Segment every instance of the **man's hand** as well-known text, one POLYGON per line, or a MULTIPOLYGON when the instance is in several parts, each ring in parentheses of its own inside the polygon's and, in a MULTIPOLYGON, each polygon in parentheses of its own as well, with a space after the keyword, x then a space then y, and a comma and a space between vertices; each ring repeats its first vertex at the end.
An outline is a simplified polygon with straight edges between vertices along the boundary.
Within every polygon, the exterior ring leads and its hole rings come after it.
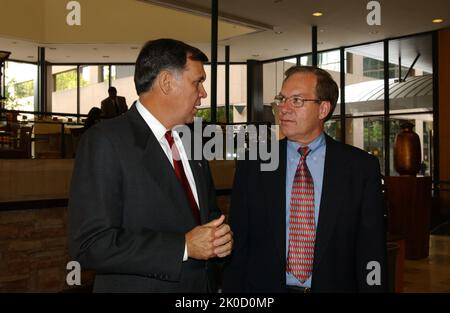
POLYGON ((214 247, 214 253, 219 257, 224 257, 230 254, 232 250, 233 244, 233 234, 228 224, 221 224, 220 226, 216 228, 215 234, 215 238, 213 243, 214 247))
POLYGON ((225 218, 222 214, 218 219, 213 220, 206 224, 196 227, 187 233, 186 232, 185 238, 187 246, 188 256, 195 259, 204 260, 217 256, 222 257, 226 256, 231 253, 232 245, 232 233, 229 226, 227 224, 223 224, 225 218))

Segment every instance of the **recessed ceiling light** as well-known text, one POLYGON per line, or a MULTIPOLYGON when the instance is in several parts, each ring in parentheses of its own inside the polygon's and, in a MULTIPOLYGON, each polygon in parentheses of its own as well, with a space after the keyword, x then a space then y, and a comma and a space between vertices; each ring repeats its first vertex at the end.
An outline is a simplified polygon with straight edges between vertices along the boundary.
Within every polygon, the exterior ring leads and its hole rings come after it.
POLYGON ((324 31, 324 29, 319 29, 319 32, 323 33, 324 31))
POLYGON ((13 44, 17 44, 17 42, 15 41, 10 42, 13 44))
POLYGON ((432 22, 437 24, 438 23, 442 23, 444 20, 440 18, 436 18, 432 20, 432 22))
POLYGON ((323 14, 322 12, 315 12, 311 14, 316 17, 320 17, 324 15, 323 14))
POLYGON ((139 49, 137 48, 139 47, 130 47, 130 49, 135 50, 139 49))
POLYGON ((253 57, 259 57, 261 55, 257 54, 252 54, 253 57))
POLYGON ((282 49, 285 51, 286 51, 290 50, 287 48, 282 49))
POLYGON ((105 58, 109 58, 111 56, 105 55, 101 57, 105 58))
POLYGON ((53 47, 49 47, 50 50, 56 50, 58 48, 53 47))
POLYGON ((282 29, 280 29, 282 28, 278 26, 274 26, 273 29, 274 33, 278 35, 283 33, 282 29))
POLYGON ((34 56, 27 56, 27 58, 34 58, 34 56))
POLYGON ((94 47, 93 50, 98 50, 98 48, 94 47))
POLYGON ((70 56, 66 56, 66 58, 70 58, 70 56))

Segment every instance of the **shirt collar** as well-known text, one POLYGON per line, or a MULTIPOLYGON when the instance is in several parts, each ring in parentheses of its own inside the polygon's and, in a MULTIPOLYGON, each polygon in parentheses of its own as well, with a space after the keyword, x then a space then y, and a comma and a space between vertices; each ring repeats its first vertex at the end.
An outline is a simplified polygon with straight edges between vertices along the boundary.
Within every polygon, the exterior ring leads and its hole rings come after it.
POLYGON ((155 136, 158 141, 164 140, 162 139, 165 138, 165 134, 167 130, 164 125, 162 125, 160 121, 147 109, 142 105, 138 99, 135 104, 138 111, 149 127, 155 136))
MULTIPOLYGON (((310 150, 310 153, 313 153, 318 149, 326 144, 325 137, 324 133, 322 132, 319 136, 306 146, 308 146, 310 150)), ((301 144, 294 141, 288 140, 288 149, 298 151, 299 148, 306 145, 302 144, 301 144)))

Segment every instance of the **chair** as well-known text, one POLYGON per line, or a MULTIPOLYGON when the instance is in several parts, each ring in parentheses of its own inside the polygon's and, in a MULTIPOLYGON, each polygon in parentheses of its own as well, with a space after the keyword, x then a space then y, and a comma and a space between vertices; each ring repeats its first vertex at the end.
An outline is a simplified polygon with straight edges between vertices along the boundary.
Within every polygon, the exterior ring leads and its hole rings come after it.
POLYGON ((31 158, 31 138, 33 126, 25 126, 19 128, 18 133, 19 131, 19 135, 18 146, 14 145, 9 149, 4 150, 0 150, 0 158, 17 159, 31 158))
POLYGON ((36 158, 44 158, 49 159, 58 158, 62 158, 62 147, 61 143, 63 134, 61 129, 63 124, 59 123, 37 123, 35 127, 35 133, 34 140, 35 152, 36 158))

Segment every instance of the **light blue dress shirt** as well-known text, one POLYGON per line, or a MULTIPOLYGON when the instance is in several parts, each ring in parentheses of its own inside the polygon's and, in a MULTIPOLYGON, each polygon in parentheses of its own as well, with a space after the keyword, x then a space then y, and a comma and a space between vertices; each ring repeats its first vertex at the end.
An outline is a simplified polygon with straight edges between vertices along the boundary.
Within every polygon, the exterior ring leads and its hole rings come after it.
MULTIPOLYGON (((323 133, 308 145, 310 151, 306 159, 306 163, 313 179, 314 187, 315 224, 317 229, 321 196, 323 180, 326 146, 325 135, 323 133)), ((287 145, 287 158, 286 181, 286 261, 287 259, 289 240, 289 220, 290 210, 291 192, 294 178, 300 158, 300 154, 298 150, 302 145, 293 141, 288 140, 287 145)), ((286 284, 288 285, 304 287, 311 287, 312 276, 302 284, 290 273, 286 273, 286 284)))

